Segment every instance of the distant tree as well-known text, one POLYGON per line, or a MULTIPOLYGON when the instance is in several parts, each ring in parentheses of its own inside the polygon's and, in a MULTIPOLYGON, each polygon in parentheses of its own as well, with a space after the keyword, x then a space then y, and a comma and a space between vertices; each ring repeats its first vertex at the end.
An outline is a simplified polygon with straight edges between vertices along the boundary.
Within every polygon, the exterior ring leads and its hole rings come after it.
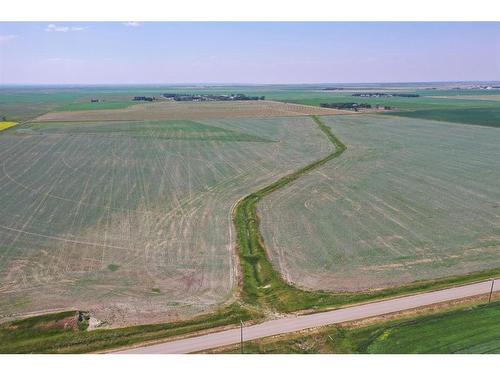
POLYGON ((340 103, 322 103, 321 102, 320 107, 326 108, 341 109, 345 109, 358 111, 359 108, 364 108, 366 109, 371 108, 371 105, 366 103, 343 102, 342 102, 340 103))

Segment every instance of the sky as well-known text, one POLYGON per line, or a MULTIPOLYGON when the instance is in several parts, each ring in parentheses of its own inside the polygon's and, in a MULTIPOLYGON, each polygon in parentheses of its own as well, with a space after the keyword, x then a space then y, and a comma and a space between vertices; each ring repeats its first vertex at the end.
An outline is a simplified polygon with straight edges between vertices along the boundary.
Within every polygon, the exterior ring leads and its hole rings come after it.
POLYGON ((344 23, 340 22, 324 23, 229 23, 203 23, 73 22, 69 23, 59 22, 0 22, 0 85, 19 84, 156 84, 225 83, 260 84, 407 82, 500 80, 500 23, 344 23))

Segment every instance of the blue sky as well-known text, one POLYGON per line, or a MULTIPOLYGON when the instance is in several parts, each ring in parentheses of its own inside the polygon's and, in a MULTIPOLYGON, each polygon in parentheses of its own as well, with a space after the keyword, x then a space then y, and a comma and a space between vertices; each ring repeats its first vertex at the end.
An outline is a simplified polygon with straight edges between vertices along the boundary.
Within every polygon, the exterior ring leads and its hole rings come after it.
POLYGON ((17 23, 0 23, 0 84, 72 84, 209 83, 297 83, 451 81, 460 80, 500 80, 500 23, 118 23, 70 23, 54 22, 38 23, 21 22, 17 23))

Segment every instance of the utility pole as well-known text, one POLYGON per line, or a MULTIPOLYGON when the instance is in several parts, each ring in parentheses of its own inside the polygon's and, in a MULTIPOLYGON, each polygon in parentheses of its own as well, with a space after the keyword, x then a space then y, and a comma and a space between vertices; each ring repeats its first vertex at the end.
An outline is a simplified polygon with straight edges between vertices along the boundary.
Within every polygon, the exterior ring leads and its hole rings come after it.
POLYGON ((492 302, 491 301, 492 295, 493 292, 495 279, 492 279, 491 288, 490 290, 488 303, 492 302))
POLYGON ((243 323, 241 319, 240 321, 240 342, 241 354, 245 353, 243 351, 243 323))

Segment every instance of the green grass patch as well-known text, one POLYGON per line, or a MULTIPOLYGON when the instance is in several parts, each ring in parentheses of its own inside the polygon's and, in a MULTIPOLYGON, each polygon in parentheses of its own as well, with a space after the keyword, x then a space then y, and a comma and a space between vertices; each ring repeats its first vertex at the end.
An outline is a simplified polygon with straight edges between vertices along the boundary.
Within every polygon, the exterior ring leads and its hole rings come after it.
POLYGON ((77 326, 69 327, 59 323, 68 318, 76 322, 77 315, 75 311, 46 315, 3 324, 0 325, 0 353, 77 353, 92 352, 150 341, 165 339, 170 337, 187 334, 217 327, 239 324, 240 320, 244 321, 257 319, 262 316, 243 308, 236 303, 213 313, 202 315, 190 320, 161 324, 144 325, 114 329, 103 329, 91 331, 80 331, 77 326))
POLYGON ((119 265, 114 264, 110 264, 107 266, 108 270, 111 270, 109 271, 113 272, 117 271, 120 267, 119 265))
POLYGON ((495 108, 487 108, 445 109, 423 110, 403 112, 389 112, 384 114, 391 115, 400 116, 420 119, 441 121, 485 126, 494 127, 500 127, 500 107, 495 108))
POLYGON ((73 103, 57 108, 56 112, 80 111, 93 110, 98 110, 121 109, 126 108, 136 104, 141 104, 130 100, 128 101, 124 101, 112 102, 104 101, 92 103, 93 102, 81 102, 73 103))
POLYGON ((322 103, 338 103, 349 102, 366 103, 374 106, 379 105, 388 106, 394 109, 403 110, 420 110, 447 109, 490 108, 500 108, 499 102, 494 100, 476 100, 464 98, 446 98, 425 96, 415 97, 353 97, 352 93, 348 93, 299 91, 291 91, 287 92, 278 92, 265 94, 267 99, 307 105, 318 106, 322 103))
MULTIPOLYGON (((500 353, 500 301, 489 304, 457 309, 441 313, 428 314, 416 317, 397 320, 356 328, 330 327, 319 332, 311 334, 287 336, 282 339, 269 341, 263 340, 252 341, 244 344, 244 353, 332 353, 411 354, 494 353, 500 353)), ((227 353, 240 353, 240 348, 233 347, 223 351, 227 353)))

